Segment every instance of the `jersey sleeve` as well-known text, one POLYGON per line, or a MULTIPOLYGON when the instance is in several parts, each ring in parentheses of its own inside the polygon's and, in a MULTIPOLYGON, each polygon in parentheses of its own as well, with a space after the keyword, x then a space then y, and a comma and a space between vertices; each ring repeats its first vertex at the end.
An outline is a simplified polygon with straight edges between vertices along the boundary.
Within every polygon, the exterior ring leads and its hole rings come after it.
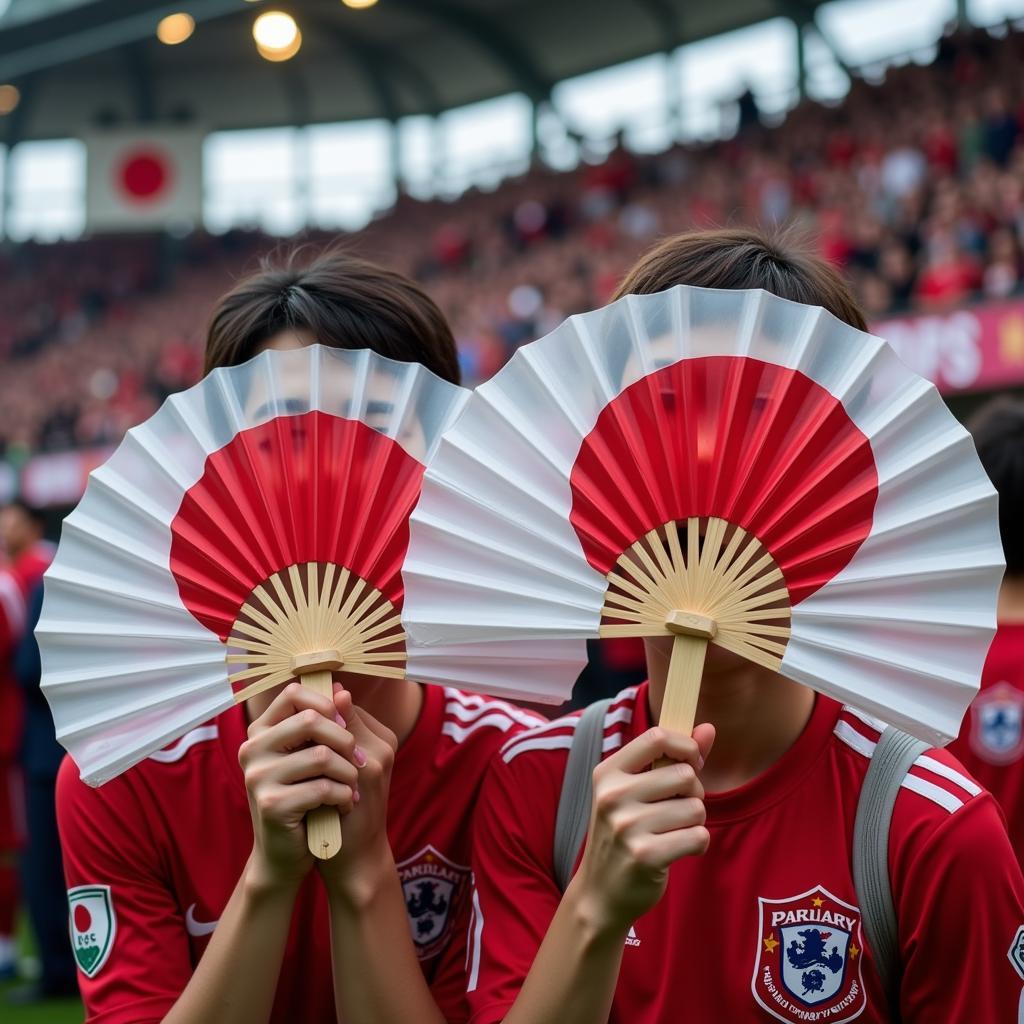
POLYGON ((162 1021, 190 980, 192 967, 182 914, 162 874, 161 858, 149 838, 149 827, 135 793, 125 778, 116 779, 95 790, 80 781, 78 770, 70 758, 64 758, 57 784, 57 811, 69 900, 70 927, 88 1024, 147 1024, 162 1021))
POLYGON ((902 954, 901 1013, 904 1024, 931 1024, 936 1021, 1018 1022, 1024 982, 1024 950, 1014 953, 1024 935, 1024 881, 995 800, 983 791, 952 812, 925 838, 921 836, 890 852, 895 863, 891 864, 902 954))
POLYGON ((556 814, 561 773, 553 774, 552 769, 564 765, 565 756, 550 751, 535 758, 521 757, 507 765, 497 756, 484 783, 474 825, 473 858, 474 888, 468 940, 467 985, 471 1024, 494 1024, 502 1020, 514 1002, 559 905, 561 894, 553 876, 553 824, 556 814))

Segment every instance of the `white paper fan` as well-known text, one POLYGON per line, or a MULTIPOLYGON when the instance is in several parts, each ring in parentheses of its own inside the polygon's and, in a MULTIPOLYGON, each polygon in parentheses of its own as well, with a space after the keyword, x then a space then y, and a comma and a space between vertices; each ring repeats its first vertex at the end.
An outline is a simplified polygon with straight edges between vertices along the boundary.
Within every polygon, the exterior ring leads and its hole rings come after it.
POLYGON ((430 463, 415 513, 405 571, 410 674, 468 684, 472 668, 464 653, 480 641, 577 640, 577 661, 548 665, 552 690, 566 696, 585 657, 584 640, 600 636, 675 636, 665 714, 679 728, 690 724, 706 643, 711 641, 937 743, 953 737, 975 690, 995 624, 995 599, 1003 568, 995 498, 966 431, 953 419, 933 386, 910 372, 882 340, 857 331, 823 311, 764 293, 678 287, 652 296, 628 296, 600 310, 571 318, 550 335, 524 348, 476 393, 430 463), (683 675, 694 685, 681 697, 683 675))
POLYGON ((91 784, 101 783, 232 704, 300 673, 325 676, 329 693, 331 665, 312 665, 334 651, 346 671, 404 677, 404 637, 398 616, 409 513, 418 495, 424 462, 469 395, 418 365, 386 360, 371 352, 315 347, 263 354, 240 367, 216 370, 197 386, 170 398, 154 416, 129 432, 111 459, 91 475, 85 496, 66 522, 56 558, 46 577, 44 607, 38 630, 43 663, 43 688, 53 710, 58 736, 91 784))

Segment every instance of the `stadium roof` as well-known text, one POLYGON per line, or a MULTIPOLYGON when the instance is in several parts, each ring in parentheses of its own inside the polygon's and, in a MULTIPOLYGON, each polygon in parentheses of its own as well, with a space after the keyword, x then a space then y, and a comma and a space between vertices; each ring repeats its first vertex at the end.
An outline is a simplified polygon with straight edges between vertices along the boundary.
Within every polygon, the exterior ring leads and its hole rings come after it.
POLYGON ((522 92, 536 100, 544 99, 559 80, 780 16, 811 20, 820 0, 383 0, 367 10, 352 10, 338 0, 282 0, 282 7, 294 15, 303 33, 303 47, 293 60, 273 65, 257 55, 251 34, 251 21, 274 3, 253 4, 235 0, 11 0, 0 20, 0 80, 17 83, 23 98, 17 109, 0 123, 0 136, 9 141, 77 135, 88 125, 110 126, 164 120, 195 121, 212 130, 431 114, 511 92, 522 92), (161 17, 184 8, 198 22, 194 35, 183 44, 165 47, 154 36, 161 17))

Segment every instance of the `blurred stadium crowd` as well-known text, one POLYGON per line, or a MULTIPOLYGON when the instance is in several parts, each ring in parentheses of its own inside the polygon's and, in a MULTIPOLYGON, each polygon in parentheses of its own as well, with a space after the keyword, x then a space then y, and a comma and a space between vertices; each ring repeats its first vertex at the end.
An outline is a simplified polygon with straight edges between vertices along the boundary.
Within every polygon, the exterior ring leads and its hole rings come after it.
MULTIPOLYGON (((1024 32, 995 36, 978 30, 944 37, 932 65, 891 67, 879 84, 857 79, 838 108, 803 102, 778 127, 763 127, 751 96, 740 100, 740 126, 735 138, 705 146, 681 145, 658 155, 640 157, 617 147, 605 161, 562 174, 539 168, 488 193, 469 193, 453 203, 405 198, 351 241, 362 251, 422 280, 452 320, 469 383, 490 376, 518 345, 548 331, 568 315, 606 302, 621 272, 660 234, 717 224, 791 225, 818 239, 824 255, 845 269, 871 317, 907 310, 942 310, 973 299, 1008 296, 1021 289, 1024 236, 1024 32)), ((6 364, 0 388, 0 454, 15 462, 33 452, 109 443, 153 411, 165 396, 198 379, 205 313, 225 287, 276 242, 258 233, 235 232, 222 236, 110 238, 43 246, 25 244, 0 255, 0 357, 6 364)), ((308 236, 316 244, 335 236, 322 233, 308 236)))

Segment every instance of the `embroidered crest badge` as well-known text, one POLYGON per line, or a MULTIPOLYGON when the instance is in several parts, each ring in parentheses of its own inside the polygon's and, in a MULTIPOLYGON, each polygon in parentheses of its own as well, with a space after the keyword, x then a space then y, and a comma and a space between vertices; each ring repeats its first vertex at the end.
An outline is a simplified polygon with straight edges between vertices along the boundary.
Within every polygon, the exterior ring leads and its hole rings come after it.
POLYGON ((1024 692, 1007 682, 1000 682, 983 690, 975 699, 971 707, 972 727, 970 741, 973 750, 981 759, 994 764, 1007 764, 1018 760, 1024 753, 1024 692))
POLYGON ((405 899, 411 932, 418 958, 424 961, 438 954, 449 942, 459 911, 467 899, 469 888, 470 869, 453 863, 430 844, 416 854, 397 865, 405 899))
POLYGON ((820 885, 797 896, 778 900, 759 898, 759 935, 751 990, 757 1002, 774 1017, 782 1021, 826 1021, 837 1024, 855 1019, 865 1008, 866 1000, 861 971, 862 951, 861 914, 859 909, 837 898, 820 885))
POLYGON ((99 972, 109 957, 116 933, 116 919, 109 885, 83 885, 68 889, 70 935, 74 957, 82 973, 91 979, 99 972))

